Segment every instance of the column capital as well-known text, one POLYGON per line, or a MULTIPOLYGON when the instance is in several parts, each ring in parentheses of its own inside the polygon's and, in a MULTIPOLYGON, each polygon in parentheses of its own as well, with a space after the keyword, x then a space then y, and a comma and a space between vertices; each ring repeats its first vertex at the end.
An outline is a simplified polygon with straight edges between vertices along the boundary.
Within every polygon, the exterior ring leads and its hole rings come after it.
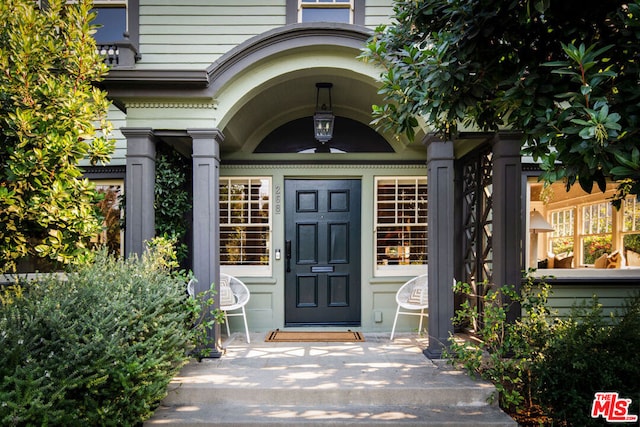
POLYGON ((455 160, 454 149, 454 141, 449 140, 432 139, 426 142, 427 152, 427 162, 434 160, 455 160))
POLYGON ((219 143, 223 142, 225 138, 223 133, 219 129, 215 128, 193 128, 191 129, 186 129, 186 132, 194 139, 212 139, 219 143))
POLYGON ((150 138, 154 137, 154 132, 153 128, 145 127, 122 127, 119 129, 125 137, 148 137, 150 138))
POLYGON ((521 133, 511 132, 513 133, 497 133, 491 141, 493 154, 498 158, 503 157, 521 157, 522 135, 521 133))

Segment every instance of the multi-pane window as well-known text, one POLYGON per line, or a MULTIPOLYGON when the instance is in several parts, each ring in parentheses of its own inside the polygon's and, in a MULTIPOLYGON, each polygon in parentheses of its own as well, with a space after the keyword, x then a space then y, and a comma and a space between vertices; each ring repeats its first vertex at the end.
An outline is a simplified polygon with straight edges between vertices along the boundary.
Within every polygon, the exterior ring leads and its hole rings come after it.
POLYGON ((300 0, 298 9, 299 13, 299 22, 330 22, 353 23, 353 0, 300 0))
POLYGON ((610 203, 605 202, 582 206, 582 228, 581 232, 582 264, 593 264, 595 260, 602 255, 611 253, 612 247, 612 208, 610 203))
POLYGON ((551 220, 550 222, 554 229, 555 230, 551 233, 550 242, 551 251, 555 254, 566 253, 572 253, 574 244, 574 209, 564 209, 551 212, 551 220))
POLYGON ((252 177, 248 178, 233 178, 220 178, 220 260, 222 266, 249 267, 268 267, 270 263, 271 218, 270 213, 271 183, 269 178, 252 177))
POLYGON ((623 245, 628 264, 631 265, 638 266, 637 261, 640 261, 640 202, 635 196, 626 198, 623 205, 623 225, 622 229, 623 237, 623 245))
POLYGON ((422 266, 427 265, 427 182, 425 177, 408 177, 396 178, 382 177, 376 179, 375 228, 375 251, 377 272, 392 271, 412 274, 412 268, 419 272, 422 266))

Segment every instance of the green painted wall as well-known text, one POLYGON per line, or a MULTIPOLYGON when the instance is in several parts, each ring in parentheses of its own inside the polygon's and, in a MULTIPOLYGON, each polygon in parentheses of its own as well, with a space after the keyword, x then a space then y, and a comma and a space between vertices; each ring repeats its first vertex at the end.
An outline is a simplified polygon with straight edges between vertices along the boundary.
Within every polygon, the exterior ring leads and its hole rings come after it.
POLYGON ((159 68, 192 69, 205 68, 229 50, 253 36, 285 24, 285 0, 185 0, 178 2, 170 0, 141 0, 140 5, 140 50, 143 58, 138 64, 138 68, 159 68))
MULTIPOLYGON (((171 0, 140 0, 140 51, 142 58, 137 64, 137 69, 198 69, 205 68, 237 45, 257 35, 286 24, 286 0, 183 0, 179 2, 171 0)), ((392 0, 366 0, 365 24, 372 29, 383 23, 387 23, 392 12, 392 0)))
POLYGON ((569 285, 557 284, 552 284, 552 294, 548 301, 549 305, 553 310, 557 310, 558 316, 563 317, 569 315, 572 306, 584 303, 590 306, 593 295, 598 296, 598 302, 602 305, 603 311, 603 315, 608 317, 611 314, 620 313, 626 299, 635 294, 640 293, 640 283, 632 284, 623 284, 609 283, 607 284, 573 284, 569 285))

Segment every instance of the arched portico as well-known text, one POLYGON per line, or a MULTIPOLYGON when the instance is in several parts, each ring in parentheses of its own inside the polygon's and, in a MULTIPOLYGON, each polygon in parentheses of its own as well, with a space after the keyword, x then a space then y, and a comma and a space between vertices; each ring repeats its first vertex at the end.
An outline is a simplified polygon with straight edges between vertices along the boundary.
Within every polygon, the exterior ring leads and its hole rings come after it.
MULTIPOLYGON (((279 184, 288 176, 319 177, 367 177, 362 193, 367 206, 373 205, 373 176, 377 174, 393 176, 394 172, 380 165, 406 165, 402 173, 426 175, 428 162, 430 195, 434 208, 429 210, 429 252, 439 255, 429 259, 433 303, 430 310, 429 334, 432 338, 429 354, 437 357, 451 329, 453 310, 451 283, 454 273, 454 260, 457 255, 454 220, 455 202, 453 186, 457 142, 429 143, 429 154, 421 142, 411 142, 398 135, 381 135, 394 152, 348 153, 341 154, 317 153, 312 156, 293 152, 255 152, 256 147, 272 132, 296 120, 312 115, 315 107, 315 82, 333 82, 333 111, 337 115, 369 127, 371 105, 382 103, 377 91, 377 69, 356 59, 368 33, 356 27, 311 25, 285 27, 251 40, 230 52, 206 70, 206 84, 166 81, 162 84, 141 86, 127 92, 134 80, 114 89, 120 103, 127 107, 127 126, 134 138, 129 139, 131 160, 144 160, 143 175, 147 183, 152 177, 152 148, 155 141, 162 140, 193 157, 194 198, 198 200, 198 208, 194 210, 194 228, 193 265, 201 291, 217 281, 219 270, 218 178, 220 165, 231 164, 242 174, 254 169, 269 170, 286 161, 292 171, 273 173, 273 181, 279 184), (134 144, 140 144, 141 137, 149 155, 136 155, 134 144), (353 164, 359 169, 367 172, 354 172, 353 164)), ((391 298, 398 282, 372 276, 374 253, 365 252, 361 271, 372 291, 362 299, 363 315, 373 317, 377 298, 391 298)), ((153 223, 153 202, 142 197, 144 190, 139 186, 133 186, 126 199, 140 201, 146 227, 153 223)), ((517 173, 515 157, 510 153, 495 157, 507 175, 500 181, 507 185, 517 173)), ((363 248, 371 247, 372 238, 369 232, 375 228, 370 209, 363 209, 362 239, 363 248)), ((284 220, 273 224, 273 248, 284 248, 284 220)), ((512 262, 499 264, 509 270, 499 275, 513 277, 512 262)), ((275 300, 283 299, 284 290, 280 288, 272 293, 275 300)), ((516 251, 504 250, 495 256, 510 258, 516 251)), ((283 303, 275 302, 273 311, 284 310, 283 303)), ((271 281, 278 282, 278 263, 271 281)), ((513 199, 513 186, 507 186, 508 197, 513 199)), ((511 145, 495 143, 500 150, 511 145)), ((500 241, 511 242, 509 233, 500 241)), ((283 321, 277 314, 275 323, 283 321)), ((129 170, 127 179, 134 179, 129 170)), ((424 137, 424 129, 417 139, 424 137)), ((168 73, 158 73, 159 78, 168 73)))

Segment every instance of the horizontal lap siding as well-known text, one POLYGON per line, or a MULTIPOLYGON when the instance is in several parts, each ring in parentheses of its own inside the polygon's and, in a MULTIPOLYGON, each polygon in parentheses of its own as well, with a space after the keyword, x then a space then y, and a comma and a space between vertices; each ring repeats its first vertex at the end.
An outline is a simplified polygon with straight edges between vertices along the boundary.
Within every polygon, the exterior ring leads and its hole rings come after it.
POLYGON ((552 286, 552 294, 549 298, 548 305, 552 310, 556 310, 558 316, 565 317, 569 315, 573 305, 579 305, 585 302, 590 306, 593 295, 598 296, 598 302, 602 304, 604 317, 616 312, 622 313, 625 301, 631 296, 640 292, 640 284, 636 285, 626 285, 606 284, 597 286, 593 285, 575 285, 565 286, 556 284, 552 286))
POLYGON ((204 69, 225 53, 250 38, 285 24, 285 0, 185 0, 178 2, 171 0, 140 0, 140 51, 142 58, 138 63, 139 67, 161 68, 204 69))
POLYGON ((390 18, 393 14, 392 0, 366 0, 365 24, 367 27, 374 28, 385 23, 387 26, 390 22, 390 18))

